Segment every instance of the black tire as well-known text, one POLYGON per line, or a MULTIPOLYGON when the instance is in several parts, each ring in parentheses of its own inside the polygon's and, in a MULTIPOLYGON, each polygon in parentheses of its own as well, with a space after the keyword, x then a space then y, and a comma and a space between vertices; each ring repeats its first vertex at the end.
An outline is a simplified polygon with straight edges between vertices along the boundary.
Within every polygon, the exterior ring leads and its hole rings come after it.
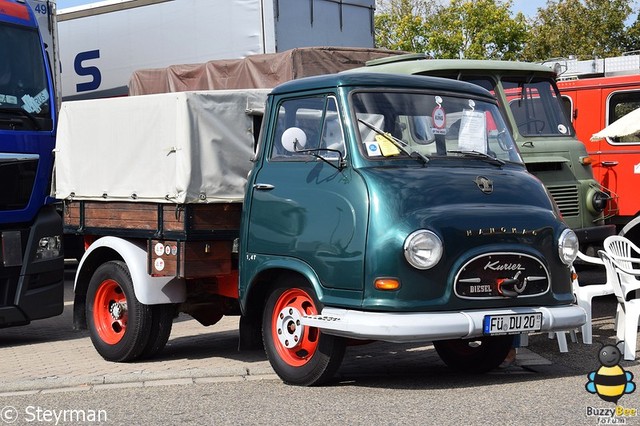
POLYGON ((276 373, 286 384, 305 386, 321 385, 332 378, 342 362, 346 344, 343 338, 324 334, 316 328, 299 326, 295 324, 295 319, 304 311, 307 315, 321 312, 321 306, 309 286, 302 283, 300 279, 291 278, 284 281, 273 290, 267 300, 263 316, 262 331, 265 350, 268 360, 276 373), (279 313, 283 311, 285 307, 292 315, 288 317, 280 317, 279 313), (285 331, 282 338, 278 337, 278 329, 285 331), (286 342, 292 342, 288 347, 286 342), (297 335, 299 340, 294 339, 297 335))
POLYGON ((494 369, 500 365, 506 358, 513 344, 514 336, 503 336, 481 337, 473 339, 462 339, 437 341, 433 342, 435 348, 441 359, 450 367, 457 370, 468 373, 483 373, 494 369))
POLYGON ((155 305, 151 306, 152 314, 152 321, 150 331, 149 340, 140 355, 138 359, 148 359, 153 357, 162 351, 166 344, 170 336, 172 328, 173 321, 175 314, 175 306, 171 304, 165 304, 163 305, 155 305))
POLYGON ((93 275, 88 286, 86 304, 87 308, 86 313, 88 326, 92 343, 100 355, 106 360, 117 362, 126 362, 136 360, 147 346, 152 324, 152 310, 150 306, 142 304, 136 299, 131 276, 125 263, 121 261, 110 261, 99 266, 93 275))

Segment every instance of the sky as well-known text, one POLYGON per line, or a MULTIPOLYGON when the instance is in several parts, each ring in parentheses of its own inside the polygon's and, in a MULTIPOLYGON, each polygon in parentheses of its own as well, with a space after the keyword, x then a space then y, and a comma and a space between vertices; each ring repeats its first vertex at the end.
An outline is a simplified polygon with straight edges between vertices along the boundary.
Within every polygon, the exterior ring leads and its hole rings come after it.
MULTIPOLYGON (((532 17, 537 13, 537 8, 546 6, 546 0, 513 0, 512 10, 514 13, 521 12, 528 17, 532 17)), ((56 2, 58 10, 62 9, 91 3, 94 3, 98 0, 57 0, 56 2)))

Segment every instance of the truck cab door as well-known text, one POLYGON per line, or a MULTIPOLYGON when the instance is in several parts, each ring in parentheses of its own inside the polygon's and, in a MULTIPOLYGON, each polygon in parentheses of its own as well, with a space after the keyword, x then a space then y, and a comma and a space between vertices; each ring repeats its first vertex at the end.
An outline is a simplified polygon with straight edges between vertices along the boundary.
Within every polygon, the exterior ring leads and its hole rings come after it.
POLYGON ((364 256, 368 215, 368 201, 366 188, 359 174, 346 164, 348 156, 341 116, 339 112, 337 99, 333 96, 324 95, 282 100, 276 106, 278 113, 271 125, 265 127, 270 134, 265 136, 264 157, 261 167, 255 171, 249 182, 252 193, 248 215, 247 257, 282 261, 291 265, 304 264, 311 268, 325 288, 361 291, 363 286, 364 256), (294 146, 282 143, 284 134, 297 134, 294 146))

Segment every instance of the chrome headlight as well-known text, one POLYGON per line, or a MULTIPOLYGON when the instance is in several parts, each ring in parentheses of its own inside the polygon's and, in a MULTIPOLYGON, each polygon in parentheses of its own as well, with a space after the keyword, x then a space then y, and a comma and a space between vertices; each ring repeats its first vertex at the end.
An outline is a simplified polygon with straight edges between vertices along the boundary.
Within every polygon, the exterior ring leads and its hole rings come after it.
POLYGON ((443 252, 443 244, 439 237, 431 231, 425 230, 417 230, 409 235, 404 242, 404 254, 407 261, 414 267, 422 270, 431 268, 438 263, 442 256, 443 252))
POLYGON ((579 248, 579 244, 578 239, 574 231, 570 229, 565 229, 561 234, 558 240, 558 244, 559 256, 563 263, 567 265, 571 265, 576 258, 578 253, 579 248))

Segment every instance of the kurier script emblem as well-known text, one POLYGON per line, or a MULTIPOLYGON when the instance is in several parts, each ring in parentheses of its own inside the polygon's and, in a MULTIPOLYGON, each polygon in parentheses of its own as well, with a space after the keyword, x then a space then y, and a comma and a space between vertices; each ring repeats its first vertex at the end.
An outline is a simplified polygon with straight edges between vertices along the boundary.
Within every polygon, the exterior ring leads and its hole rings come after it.
POLYGON ((478 187, 483 193, 487 194, 491 194, 493 191, 493 182, 489 179, 483 176, 478 176, 475 180, 475 182, 478 187))

